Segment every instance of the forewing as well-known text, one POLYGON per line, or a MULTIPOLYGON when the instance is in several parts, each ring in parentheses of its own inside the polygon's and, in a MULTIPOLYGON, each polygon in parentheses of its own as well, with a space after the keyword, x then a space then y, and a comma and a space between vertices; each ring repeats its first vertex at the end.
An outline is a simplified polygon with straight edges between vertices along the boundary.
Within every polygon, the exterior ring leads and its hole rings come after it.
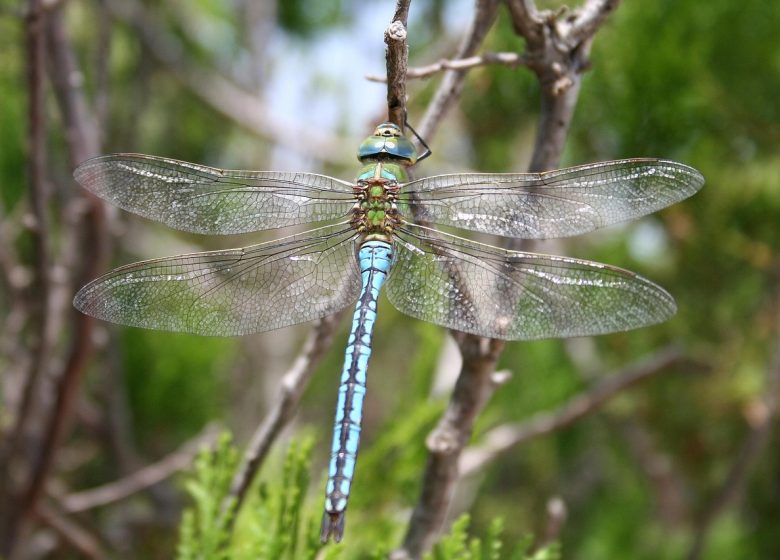
POLYGON ((343 224, 317 229, 271 242, 238 249, 204 252, 145 261, 118 268, 84 286, 75 296, 74 305, 81 311, 99 319, 131 326, 218 336, 242 335, 271 330, 319 318, 338 311, 355 302, 360 293, 360 278, 355 249, 355 231, 343 224))
POLYGON ((572 236, 648 214, 689 197, 701 188, 705 179, 698 171, 686 165, 671 161, 654 159, 630 159, 598 163, 541 173, 525 174, 461 174, 434 176, 411 182, 403 189, 399 201, 403 213, 411 219, 515 238, 538 239, 572 236))
POLYGON ((355 202, 350 183, 323 175, 293 172, 238 171, 225 170, 153 156, 134 154, 115 154, 91 159, 78 166, 74 173, 75 179, 89 191, 123 209, 180 230, 204 234, 236 234, 326 220, 344 218, 355 202))
POLYGON ((504 250, 442 233, 407 224, 397 234, 394 244, 394 262, 386 286, 387 296, 396 308, 411 316, 453 329, 483 336, 511 340, 553 338, 594 335, 627 330, 662 322, 677 311, 673 298, 662 288, 632 272, 600 263, 570 258, 504 250))

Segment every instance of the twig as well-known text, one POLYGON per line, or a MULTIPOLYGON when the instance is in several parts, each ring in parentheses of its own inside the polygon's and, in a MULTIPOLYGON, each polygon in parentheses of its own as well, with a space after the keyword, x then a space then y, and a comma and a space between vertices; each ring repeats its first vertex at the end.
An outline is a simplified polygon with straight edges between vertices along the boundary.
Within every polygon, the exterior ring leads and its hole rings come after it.
POLYGON ((589 0, 561 23, 553 13, 548 11, 538 12, 532 0, 506 0, 516 31, 526 39, 530 68, 536 73, 542 87, 542 107, 540 125, 529 170, 533 172, 548 170, 558 166, 578 97, 582 74, 590 67, 589 55, 593 37, 606 20, 607 16, 619 5, 619 0, 589 0))
MULTIPOLYGON (((233 507, 240 508, 248 490, 267 454, 272 444, 293 417, 307 384, 319 363, 330 346, 342 313, 321 319, 312 328, 301 352, 290 369, 284 375, 281 382, 281 390, 273 408, 267 413, 263 421, 257 428, 243 457, 241 466, 234 476, 229 493, 222 505, 222 515, 226 514, 233 507)), ((231 527, 236 516, 230 518, 231 527)))
POLYGON ((492 381, 495 365, 503 345, 500 341, 468 336, 460 345, 464 360, 463 367, 457 381, 448 407, 436 427, 426 439, 429 454, 424 473, 420 498, 412 514, 402 548, 393 552, 391 559, 417 558, 431 545, 445 519, 446 514, 458 476, 458 459, 471 435, 476 418, 486 403, 495 385, 492 381))
MULTIPOLYGON (((460 96, 466 76, 466 70, 447 70, 428 107, 419 127, 419 131, 422 136, 430 141, 433 137, 441 121, 460 96)), ((456 52, 454 59, 464 59, 475 55, 496 18, 499 0, 476 0, 473 19, 456 52)))
POLYGON ((678 471, 672 458, 657 446, 648 425, 635 415, 629 416, 606 413, 605 418, 608 424, 618 430, 625 442, 627 450, 634 458, 652 489, 658 516, 666 527, 675 527, 690 520, 690 504, 687 498, 690 494, 685 480, 678 471))
POLYGON ((119 480, 91 489, 67 495, 61 501, 63 509, 68 513, 76 513, 117 502, 159 483, 177 472, 186 468, 192 463, 193 459, 203 447, 213 445, 218 436, 220 429, 217 425, 208 425, 199 435, 187 442, 178 449, 164 458, 141 469, 119 480))
POLYGON ((398 125, 403 130, 405 126, 406 116, 406 81, 408 62, 408 54, 407 31, 409 6, 411 0, 397 0, 395 13, 389 26, 385 32, 384 39, 387 46, 386 53, 388 120, 398 125))
POLYGON ((532 439, 549 434, 572 424, 581 418, 596 411, 612 398, 625 390, 658 374, 668 371, 669 367, 683 360, 685 356, 677 346, 670 346, 616 372, 609 373, 598 383, 569 399, 556 409, 539 413, 520 423, 502 425, 492 429, 485 434, 481 443, 465 451, 460 462, 460 471, 462 476, 473 475, 502 454, 532 439))
MULTIPOLYGON (((464 70, 480 66, 492 64, 500 64, 512 67, 529 64, 527 58, 523 55, 511 52, 486 52, 480 55, 458 59, 443 59, 435 63, 425 66, 407 69, 406 79, 413 79, 426 78, 444 70, 464 70)), ((367 75, 366 80, 382 83, 387 82, 387 77, 376 75, 367 75)))
POLYGON ((737 499, 753 467, 766 446, 780 409, 780 282, 775 288, 778 293, 774 303, 775 322, 774 327, 774 341, 771 358, 767 368, 764 392, 756 407, 751 419, 751 427, 719 490, 707 506, 702 516, 697 523, 691 548, 687 556, 688 560, 698 560, 703 555, 708 537, 713 524, 726 508, 737 499))
POLYGON ((575 11, 572 20, 571 30, 568 33, 568 38, 570 42, 578 43, 593 36, 604 23, 609 16, 619 5, 621 0, 590 0, 584 4, 581 8, 575 11))
MULTIPOLYGON (((42 495, 44 487, 50 473, 59 444, 70 423, 72 407, 86 363, 92 349, 91 337, 92 319, 72 311, 71 315, 75 323, 71 347, 63 369, 56 378, 54 404, 46 413, 40 448, 32 464, 30 477, 21 494, 17 514, 21 523, 34 511, 42 495)), ((52 84, 60 106, 67 134, 67 144, 72 164, 97 154, 97 137, 87 110, 83 92, 74 81, 72 77, 80 74, 65 30, 61 6, 49 12, 45 28, 51 62, 49 66, 52 84)), ((89 215, 84 222, 93 250, 88 251, 85 275, 95 276, 103 257, 102 207, 93 197, 89 215)))
POLYGON ((48 245, 48 231, 46 179, 46 137, 44 81, 45 77, 45 16, 41 0, 29 0, 25 23, 27 54, 28 121, 29 181, 30 206, 34 222, 31 229, 34 251, 34 275, 32 288, 35 295, 31 302, 30 317, 34 326, 33 340, 31 344, 29 368, 23 377, 24 383, 20 404, 15 417, 13 426, 2 447, 0 462, 3 468, 0 477, 0 556, 11 557, 25 518, 33 505, 23 500, 16 504, 16 481, 12 480, 14 463, 22 458, 17 457, 18 448, 27 428, 27 422, 39 391, 40 379, 49 362, 52 343, 51 337, 49 308, 50 300, 50 261, 48 245))
POLYGON ((135 0, 108 0, 107 5, 113 16, 132 26, 151 54, 164 65, 173 77, 209 106, 252 134, 267 138, 316 160, 340 164, 346 162, 346 154, 353 154, 353 147, 340 138, 327 133, 318 128, 289 122, 283 122, 276 118, 259 97, 239 86, 220 73, 192 63, 181 56, 183 49, 176 37, 161 26, 156 19, 150 16, 142 3, 135 0))
POLYGON ((101 560, 108 557, 99 540, 86 529, 48 505, 41 503, 36 506, 35 514, 38 519, 53 530, 65 543, 82 557, 97 560, 101 560))

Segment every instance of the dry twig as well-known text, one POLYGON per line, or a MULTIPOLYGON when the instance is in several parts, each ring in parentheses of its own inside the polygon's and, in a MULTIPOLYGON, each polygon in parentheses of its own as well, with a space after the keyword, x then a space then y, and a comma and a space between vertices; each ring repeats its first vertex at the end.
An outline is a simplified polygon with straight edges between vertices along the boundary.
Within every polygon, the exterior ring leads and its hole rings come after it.
MULTIPOLYGON (((429 77, 444 70, 465 70, 481 66, 495 64, 499 64, 511 67, 515 67, 528 64, 527 58, 521 54, 510 52, 499 52, 497 53, 487 52, 482 54, 465 58, 457 59, 443 59, 435 63, 420 67, 409 68, 406 73, 406 79, 417 79, 429 77)), ((374 75, 367 75, 366 80, 382 83, 386 83, 388 79, 384 76, 374 75)))
POLYGON ((684 359, 684 355, 680 349, 675 346, 670 346, 616 372, 609 373, 600 381, 591 387, 572 397, 556 409, 538 413, 527 420, 519 423, 501 425, 488 431, 479 444, 468 449, 464 452, 460 462, 460 476, 470 476, 482 469, 502 454, 532 439, 552 433, 570 425, 585 416, 597 411, 607 402, 627 389, 656 375, 668 371, 670 367, 684 359))
POLYGON ((106 553, 97 537, 93 535, 85 528, 77 523, 72 519, 67 517, 50 505, 41 503, 36 506, 35 517, 54 531, 58 537, 83 558, 98 560, 107 558, 106 553))
POLYGON ((226 78, 224 74, 192 63, 181 56, 183 49, 175 35, 169 32, 148 13, 144 5, 136 0, 109 0, 107 5, 113 16, 134 27, 139 38, 159 62, 165 66, 172 76, 213 109, 251 133, 271 140, 290 149, 319 161, 341 164, 347 162, 345 154, 352 153, 352 149, 342 138, 331 135, 318 128, 290 122, 281 122, 259 97, 226 78))
POLYGON ((104 506, 123 500, 170 477, 175 473, 190 466, 195 456, 205 447, 211 447, 217 439, 220 429, 217 425, 209 425, 197 436, 183 445, 178 449, 157 462, 150 464, 123 478, 104 485, 65 496, 61 501, 63 509, 68 513, 77 513, 104 506))
MULTIPOLYGON (((52 469, 59 445, 70 424, 72 407, 92 348, 91 333, 92 320, 70 309, 74 323, 70 348, 61 371, 55 372, 53 405, 43 414, 39 448, 31 462, 29 478, 22 483, 3 546, 10 557, 14 542, 25 529, 25 523, 37 509, 44 488, 52 469)), ((50 79, 61 110, 72 164, 97 154, 97 135, 88 116, 87 104, 79 85, 72 77, 80 75, 64 25, 61 5, 47 12, 45 25, 39 31, 45 34, 48 50, 50 79)), ((95 276, 101 267, 103 254, 101 242, 104 238, 102 212, 102 206, 94 199, 90 199, 89 211, 82 223, 93 249, 84 256, 84 275, 95 276)), ((40 359, 49 364, 54 361, 51 353, 42 351, 40 359)), ((66 313, 65 308, 59 308, 59 313, 66 313)), ((20 431, 17 436, 25 435, 20 431)))
POLYGON ((50 263, 48 229, 46 175, 46 134, 45 111, 45 14, 41 0, 29 0, 25 22, 25 27, 28 65, 27 70, 28 106, 29 192, 33 223, 31 228, 34 250, 34 275, 32 289, 35 297, 31 298, 29 316, 34 328, 27 373, 23 376, 22 397, 11 429, 4 439, 0 453, 0 503, 0 555, 11 557, 18 539, 31 507, 18 493, 17 484, 28 482, 15 480, 15 467, 30 460, 20 449, 39 390, 40 383, 44 370, 49 364, 50 351, 53 345, 49 310, 50 300, 50 263))
POLYGON ((406 116, 406 79, 408 64, 408 52, 407 31, 409 7, 411 0, 397 0, 395 13, 389 26, 385 31, 384 40, 387 46, 386 53, 388 120, 398 125, 403 130, 405 126, 406 116))

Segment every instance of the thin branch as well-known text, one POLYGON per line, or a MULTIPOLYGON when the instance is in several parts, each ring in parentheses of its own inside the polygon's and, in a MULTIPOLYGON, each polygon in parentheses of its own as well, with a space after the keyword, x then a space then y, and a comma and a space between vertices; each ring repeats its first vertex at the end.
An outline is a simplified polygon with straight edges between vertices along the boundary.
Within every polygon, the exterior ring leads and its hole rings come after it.
POLYGON ((144 5, 136 0, 108 0, 107 5, 114 17, 132 26, 149 51, 168 71, 172 76, 206 104, 241 127, 258 136, 270 139, 279 144, 317 160, 340 164, 345 162, 346 154, 353 154, 353 147, 340 138, 324 132, 320 128, 280 121, 259 97, 236 84, 218 72, 195 64, 181 56, 183 49, 176 37, 159 24, 158 20, 148 14, 144 5))
POLYGON ((543 40, 544 32, 543 25, 545 19, 549 19, 549 12, 540 13, 537 9, 534 0, 507 0, 507 5, 511 14, 514 27, 517 33, 525 38, 530 43, 540 44, 543 40))
POLYGON ((49 362, 52 344, 50 328, 51 323, 49 311, 51 287, 48 231, 46 175, 46 134, 45 111, 45 16, 41 0, 29 0, 25 24, 27 56, 28 124, 28 171, 30 206, 34 222, 30 232, 33 239, 34 267, 30 317, 33 322, 34 339, 31 344, 29 368, 23 377, 22 397, 10 432, 3 442, 0 460, 2 467, 0 476, 0 556, 11 557, 27 516, 34 505, 23 498, 17 504, 16 487, 17 481, 13 480, 15 463, 23 458, 17 457, 21 440, 25 435, 28 420, 39 392, 40 380, 49 362))
MULTIPOLYGON (((281 391, 273 407, 266 415, 263 421, 256 430, 244 454, 242 462, 231 483, 230 491, 222 506, 223 515, 232 508, 240 509, 248 490, 274 441, 294 416, 304 391, 317 366, 331 345, 333 338, 343 312, 332 316, 321 319, 312 328, 300 354, 281 380, 281 391)), ((236 516, 231 517, 231 525, 236 516)))
POLYGON ((604 378, 589 388, 567 400, 564 404, 552 410, 541 412, 522 422, 502 425, 492 429, 484 435, 481 443, 465 451, 460 462, 460 471, 462 476, 471 476, 503 454, 532 439, 546 435, 571 425, 583 417, 597 411, 612 398, 620 394, 627 389, 656 375, 668 371, 670 367, 682 361, 686 357, 677 346, 670 346, 618 371, 606 374, 604 378))
POLYGON ((98 487, 65 496, 61 501, 63 509, 68 513, 76 513, 111 504, 127 498, 168 478, 177 472, 190 466, 194 458, 203 447, 209 447, 214 444, 218 436, 220 429, 217 425, 209 425, 199 435, 187 442, 178 449, 160 460, 142 468, 126 477, 98 487))
POLYGON ((386 46, 386 55, 388 119, 403 129, 406 121, 406 81, 408 62, 408 54, 407 31, 409 6, 411 0, 397 0, 396 10, 392 20, 385 32, 384 39, 386 46))
MULTIPOLYGON (((528 60, 526 56, 511 52, 486 52, 480 55, 459 59, 442 59, 437 62, 425 66, 408 69, 406 75, 407 79, 416 79, 429 77, 444 70, 466 70, 476 67, 497 64, 513 67, 524 65, 528 65, 528 60)), ((387 81, 387 77, 376 75, 367 75, 366 79, 370 81, 382 83, 387 81)))
MULTIPOLYGON (((54 404, 46 412, 40 446, 31 466, 29 480, 22 490, 17 510, 18 519, 22 524, 36 508, 51 470, 62 438, 69 427, 72 408, 88 358, 92 349, 92 319, 72 311, 71 315, 75 323, 71 330, 73 338, 69 353, 62 370, 56 378, 54 404)), ((97 154, 97 136, 91 121, 88 117, 87 106, 83 93, 74 77, 80 75, 70 41, 66 33, 61 6, 48 14, 45 28, 50 61, 49 68, 53 88, 59 102, 65 126, 67 143, 72 164, 97 154)), ((94 277, 101 265, 103 253, 102 207, 93 196, 89 214, 84 222, 92 248, 88 253, 85 274, 94 277)))
POLYGON ((575 11, 571 21, 572 26, 568 33, 569 40, 578 43, 593 36, 606 21, 609 16, 619 5, 622 0, 588 0, 585 4, 575 11))
MULTIPOLYGON (((444 117, 460 97, 466 77, 466 70, 447 70, 433 98, 429 104, 420 126, 418 127, 422 137, 431 140, 444 117)), ((473 19, 456 52, 454 59, 464 59, 475 55, 496 18, 499 0, 476 0, 473 19)))
POLYGON ((423 477, 421 493, 409 523, 402 548, 393 552, 391 559, 417 558, 431 546, 442 526, 457 482, 459 457, 471 435, 475 420, 487 401, 494 387, 493 378, 496 362, 503 347, 503 342, 469 336, 462 339, 459 344, 464 359, 462 369, 457 381, 448 407, 438 424, 428 437, 426 443, 429 454, 423 477))
POLYGON ((33 279, 30 291, 34 295, 30 299, 30 315, 35 327, 33 342, 29 353, 32 358, 27 372, 24 376, 25 383, 20 404, 9 440, 8 456, 13 456, 19 439, 23 437, 28 419, 38 393, 40 379, 48 362, 52 341, 50 313, 51 289, 49 239, 47 209, 49 195, 46 183, 46 135, 44 82, 45 78, 45 15, 40 1, 32 0, 29 4, 26 25, 28 60, 28 126, 29 130, 28 145, 28 172, 31 219, 30 232, 34 245, 33 279))
POLYGON ((36 506, 35 515, 41 522, 49 527, 56 533, 58 537, 83 558, 101 560, 108 557, 98 538, 71 519, 63 515, 50 505, 41 503, 36 506))
MULTIPOLYGON (((419 558, 434 540, 444 520, 457 479, 460 453, 471 434, 474 420, 484 405, 490 386, 490 380, 504 343, 469 335, 456 334, 463 358, 463 366, 447 411, 427 442, 430 453, 423 478, 421 494, 413 512, 402 547, 393 553, 392 558, 419 558)), ((531 0, 507 0, 515 27, 526 39, 528 66, 537 74, 542 90, 541 115, 530 171, 542 171, 558 167, 579 92, 581 74, 588 68, 591 38, 584 39, 573 47, 558 34, 555 13, 539 12, 531 0)), ((448 70, 427 111, 419 130, 429 140, 445 112, 452 106, 462 92, 465 70, 448 70)), ((473 56, 494 19, 497 3, 485 0, 478 2, 474 21, 459 50, 456 59, 473 56)), ((590 26, 594 34, 598 26, 590 26)), ((516 242, 511 248, 521 248, 516 242)))
POLYGON ((529 171, 536 172, 558 167, 579 93, 582 75, 590 66, 589 54, 593 37, 620 1, 589 0, 574 16, 575 25, 565 25, 567 20, 560 21, 557 15, 549 11, 538 12, 532 0, 507 0, 514 27, 526 40, 530 67, 537 75, 540 82, 542 95, 540 123, 529 171))

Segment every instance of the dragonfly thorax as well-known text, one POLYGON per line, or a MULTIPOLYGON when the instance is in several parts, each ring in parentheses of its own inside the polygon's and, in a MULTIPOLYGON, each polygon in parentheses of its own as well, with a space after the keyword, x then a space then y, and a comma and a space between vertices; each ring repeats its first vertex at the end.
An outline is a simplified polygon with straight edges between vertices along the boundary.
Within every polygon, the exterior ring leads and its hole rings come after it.
POLYGON ((368 235, 377 235, 384 237, 391 234, 400 223, 401 219, 396 204, 396 199, 400 186, 396 180, 386 178, 381 176, 381 164, 378 164, 375 176, 368 179, 359 179, 354 191, 357 201, 353 209, 352 225, 359 231, 368 235))

